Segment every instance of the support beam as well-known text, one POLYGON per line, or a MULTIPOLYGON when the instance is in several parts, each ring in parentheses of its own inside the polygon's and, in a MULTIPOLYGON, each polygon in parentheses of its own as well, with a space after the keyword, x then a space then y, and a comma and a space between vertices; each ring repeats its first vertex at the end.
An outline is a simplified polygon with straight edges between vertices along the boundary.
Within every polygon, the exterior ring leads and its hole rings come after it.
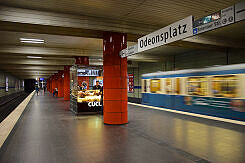
POLYGON ((50 60, 34 59, 20 59, 16 60, 10 59, 3 59, 5 60, 0 60, 0 64, 6 65, 11 64, 28 65, 59 65, 57 66, 62 65, 73 65, 75 61, 74 59, 74 61, 66 60, 50 60))
POLYGON ((102 49, 100 50, 91 50, 83 49, 65 48, 55 48, 45 47, 25 46, 21 46, 5 45, 1 45, 0 48, 0 53, 3 53, 3 55, 10 54, 12 54, 17 55, 15 54, 22 55, 26 55, 24 56, 31 55, 36 55, 45 57, 46 56, 71 56, 69 57, 76 56, 97 56, 102 57, 103 51, 102 53, 102 49))
POLYGON ((50 66, 44 65, 23 65, 15 64, 9 65, 11 64, 6 64, 4 65, 0 64, 0 69, 5 70, 14 70, 12 71, 17 70, 52 70, 56 71, 59 70, 63 70, 64 68, 64 66, 60 66, 48 65, 50 66))

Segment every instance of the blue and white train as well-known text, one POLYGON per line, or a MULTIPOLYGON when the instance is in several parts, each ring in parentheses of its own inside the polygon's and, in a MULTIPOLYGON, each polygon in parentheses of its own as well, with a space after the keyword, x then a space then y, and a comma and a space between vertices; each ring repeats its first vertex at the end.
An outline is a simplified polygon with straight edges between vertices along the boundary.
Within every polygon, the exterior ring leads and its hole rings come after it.
POLYGON ((245 121, 245 64, 237 64, 235 65, 217 66, 199 69, 190 69, 174 71, 150 73, 142 75, 142 103, 148 105, 178 110, 188 112, 212 116, 236 120, 245 121))

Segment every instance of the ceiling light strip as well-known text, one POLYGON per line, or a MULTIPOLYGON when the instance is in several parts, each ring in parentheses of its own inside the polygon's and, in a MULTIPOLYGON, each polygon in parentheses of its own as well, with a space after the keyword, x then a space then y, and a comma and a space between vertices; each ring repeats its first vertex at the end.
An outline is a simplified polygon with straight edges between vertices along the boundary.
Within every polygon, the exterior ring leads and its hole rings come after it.
POLYGON ((31 41, 44 42, 44 40, 40 39, 36 39, 24 38, 20 38, 21 41, 31 41))
POLYGON ((43 44, 45 42, 37 41, 21 41, 19 42, 26 43, 30 43, 43 44))
POLYGON ((35 43, 40 44, 44 43, 44 40, 43 39, 39 39, 25 38, 20 38, 20 42, 25 43, 35 43))
POLYGON ((27 56, 27 58, 31 58, 38 59, 43 58, 39 56, 27 56))

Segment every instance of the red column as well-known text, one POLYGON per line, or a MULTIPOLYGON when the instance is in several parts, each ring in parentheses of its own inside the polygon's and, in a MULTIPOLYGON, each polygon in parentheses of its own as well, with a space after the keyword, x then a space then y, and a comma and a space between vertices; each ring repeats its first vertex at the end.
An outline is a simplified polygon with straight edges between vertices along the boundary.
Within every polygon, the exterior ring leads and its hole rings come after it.
MULTIPOLYGON (((75 64, 79 65, 88 66, 89 66, 89 57, 87 56, 78 56, 80 57, 75 57, 76 61, 75 64)), ((81 86, 81 83, 84 81, 86 81, 88 85, 87 86, 88 90, 89 88, 89 77, 78 77, 78 85, 81 86)))
POLYGON ((51 77, 50 75, 49 82, 49 92, 51 92, 51 88, 52 82, 51 77))
POLYGON ((70 100, 70 66, 64 66, 64 100, 70 100))
POLYGON ((49 91, 49 82, 50 84, 49 79, 48 77, 46 85, 46 90, 49 91))
POLYGON ((89 64, 89 57, 87 56, 79 56, 74 58, 76 59, 75 64, 79 65, 83 65, 88 66, 89 64))
POLYGON ((51 87, 52 81, 50 76, 49 81, 49 92, 51 92, 51 87))
POLYGON ((63 71, 62 84, 62 97, 64 97, 64 77, 63 79, 64 75, 64 71, 63 71))
POLYGON ((104 78, 104 82, 103 80, 104 86, 104 124, 123 124, 128 123, 127 102, 127 58, 121 58, 118 53, 123 49, 127 47, 127 35, 125 34, 110 32, 105 32, 103 36, 103 58, 104 78))
POLYGON ((50 83, 49 90, 52 94, 52 75, 50 78, 50 83))
POLYGON ((58 88, 58 73, 55 73, 54 77, 55 79, 55 85, 54 89, 57 88, 58 88))
POLYGON ((63 92, 64 85, 63 87, 63 77, 62 79, 63 71, 61 70, 59 70, 58 75, 58 97, 63 97, 64 93, 63 92))
POLYGON ((55 76, 53 74, 52 79, 52 88, 51 92, 53 93, 53 92, 55 88, 55 76))

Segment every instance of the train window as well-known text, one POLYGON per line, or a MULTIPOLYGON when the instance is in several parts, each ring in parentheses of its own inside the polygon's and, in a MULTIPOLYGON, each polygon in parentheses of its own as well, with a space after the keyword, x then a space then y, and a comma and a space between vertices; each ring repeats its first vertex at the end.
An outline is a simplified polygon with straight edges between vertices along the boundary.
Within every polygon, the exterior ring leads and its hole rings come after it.
POLYGON ((160 79, 152 79, 150 84, 151 92, 154 93, 161 91, 160 90, 160 79))
POLYGON ((176 94, 180 94, 180 78, 176 78, 175 90, 176 94))
POLYGON ((228 75, 230 76, 216 76, 212 78, 212 92, 215 97, 223 97, 232 98, 237 97, 237 80, 236 76, 232 75, 228 75))
POLYGON ((166 78, 166 85, 165 90, 166 88, 166 94, 168 94, 172 93, 173 89, 172 91, 172 79, 170 78, 166 78))
POLYGON ((147 81, 145 80, 143 80, 144 82, 143 86, 144 84, 144 91, 142 92, 147 92, 147 81))
POLYGON ((187 84, 188 94, 191 95, 206 96, 207 94, 207 78, 203 77, 191 77, 187 79, 187 84))

